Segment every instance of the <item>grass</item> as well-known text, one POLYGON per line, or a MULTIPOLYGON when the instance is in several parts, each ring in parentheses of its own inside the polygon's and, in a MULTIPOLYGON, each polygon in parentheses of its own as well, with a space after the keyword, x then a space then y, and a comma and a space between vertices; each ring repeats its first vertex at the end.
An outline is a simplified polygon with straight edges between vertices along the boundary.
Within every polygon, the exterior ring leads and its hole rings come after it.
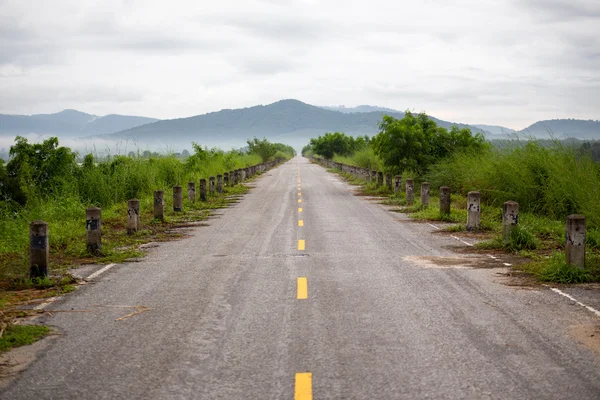
POLYGON ((31 344, 40 339, 49 333, 50 329, 46 326, 30 325, 17 325, 9 324, 4 331, 0 339, 0 352, 6 352, 12 348, 31 344))
POLYGON ((536 260, 518 267, 520 270, 536 276, 539 281, 567 284, 571 284, 591 282, 600 282, 600 256, 596 253, 587 253, 586 268, 582 269, 577 268, 566 263, 564 253, 562 252, 555 252, 548 257, 540 258, 536 260))

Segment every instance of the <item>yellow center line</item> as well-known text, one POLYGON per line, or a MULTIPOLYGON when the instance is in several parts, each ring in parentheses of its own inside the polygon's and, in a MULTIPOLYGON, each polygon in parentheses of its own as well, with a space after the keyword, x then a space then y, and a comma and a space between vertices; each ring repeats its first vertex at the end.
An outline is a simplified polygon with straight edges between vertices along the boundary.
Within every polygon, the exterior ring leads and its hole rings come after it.
POLYGON ((305 240, 298 240, 298 250, 303 251, 305 250, 305 240))
POLYGON ((298 192, 298 196, 301 196, 301 192, 298 192))
POLYGON ((297 280, 297 299, 307 299, 308 297, 308 293, 307 278, 305 277, 299 277, 297 280))
POLYGON ((299 207, 298 210, 299 213, 302 213, 303 211, 303 209, 299 207))
POLYGON ((302 203, 302 199, 298 199, 298 203, 302 203))
POLYGON ((296 373, 295 380, 295 385, 294 400, 312 400, 312 373, 306 372, 304 373, 296 373))
POLYGON ((302 220, 298 220, 298 225, 299 227, 303 227, 304 225, 304 221, 302 220))

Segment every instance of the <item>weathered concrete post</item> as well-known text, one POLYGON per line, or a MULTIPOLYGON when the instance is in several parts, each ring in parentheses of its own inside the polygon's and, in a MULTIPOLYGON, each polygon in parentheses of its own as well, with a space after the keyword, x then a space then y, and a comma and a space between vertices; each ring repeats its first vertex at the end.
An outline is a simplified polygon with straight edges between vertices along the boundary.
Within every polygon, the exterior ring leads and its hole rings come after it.
POLYGON ((505 243, 509 242, 511 233, 514 227, 518 224, 519 214, 519 203, 512 201, 508 201, 503 204, 502 225, 503 223, 503 239, 505 243))
POLYGON ((407 179, 406 180, 406 204, 410 206, 413 205, 414 201, 414 180, 409 178, 407 179))
POLYGON ((566 238, 565 251, 566 263, 581 269, 585 268, 585 253, 586 231, 586 223, 585 216, 573 214, 568 216, 566 222, 566 238))
POLYGON ((183 200, 182 187, 178 185, 177 185, 173 187, 173 211, 177 212, 181 212, 183 207, 182 208, 183 200))
POLYGON ((421 191, 420 195, 421 199, 421 207, 426 208, 428 208, 430 199, 430 183, 424 181, 421 185, 421 191))
POLYGON ((229 187, 229 173, 225 172, 227 173, 224 173, 223 178, 223 183, 225 187, 229 187))
POLYGON ((154 218, 159 219, 164 219, 164 191, 160 190, 156 191, 154 191, 154 218))
POLYGON ((398 195, 401 191, 401 184, 402 180, 401 175, 396 175, 394 178, 394 193, 398 195))
POLYGON ((377 175, 377 182, 378 186, 383 186, 384 184, 384 177, 383 172, 378 172, 377 175))
POLYGON ((88 251, 93 254, 99 254, 101 250, 101 209, 96 207, 89 207, 86 211, 86 242, 88 251))
POLYGON ((188 185, 188 200, 191 202, 195 202, 196 198, 196 183, 194 182, 189 182, 188 185))
POLYGON ((127 219, 127 233, 130 235, 135 233, 139 230, 140 226, 140 201, 136 198, 128 200, 127 207, 128 218, 127 219))
POLYGON ((223 193, 223 176, 221 175, 217 175, 217 192, 219 193, 223 193))
POLYGON ((450 214, 451 198, 451 194, 450 187, 445 186, 441 186, 443 187, 440 187, 440 214, 445 215, 446 215, 450 214))
POLYGON ((370 182, 371 181, 370 170, 364 169, 363 168, 363 173, 365 176, 365 178, 366 182, 370 182))
POLYGON ((215 193, 215 178, 214 176, 210 176, 209 179, 209 194, 212 195, 215 193))
POLYGON ((230 184, 231 186, 235 186, 236 185, 235 172, 236 171, 230 171, 229 176, 230 184))
POLYGON ((388 173, 387 175, 386 173, 386 184, 389 190, 392 191, 394 187, 393 184, 392 175, 388 173))
POLYGON ((243 169, 238 170, 240 171, 240 182, 245 182, 246 178, 246 171, 247 170, 243 169))
POLYGON ((43 278, 48 276, 49 249, 48 234, 48 225, 45 221, 37 220, 30 223, 29 229, 30 241, 30 258, 29 262, 30 272, 30 278, 43 278))
POLYGON ((207 184, 206 179, 202 178, 201 180, 200 178, 200 200, 204 202, 207 201, 207 184))
POLYGON ((377 172, 373 170, 371 172, 371 181, 373 182, 377 182, 377 172))
POLYGON ((469 230, 478 229, 480 226, 481 217, 480 219, 480 192, 474 191, 470 191, 467 196, 467 220, 466 229, 469 230))

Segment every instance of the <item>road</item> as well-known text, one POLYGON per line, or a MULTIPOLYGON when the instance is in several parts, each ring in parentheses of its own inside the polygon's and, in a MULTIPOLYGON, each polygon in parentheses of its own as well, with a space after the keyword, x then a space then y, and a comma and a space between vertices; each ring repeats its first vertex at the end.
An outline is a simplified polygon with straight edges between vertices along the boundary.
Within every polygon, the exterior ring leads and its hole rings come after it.
POLYGON ((45 321, 60 334, 47 345, 25 372, 0 394, 1 399, 471 399, 600 399, 600 355, 576 340, 574 330, 600 324, 599 316, 546 288, 530 289, 505 285, 497 273, 503 269, 502 260, 490 260, 484 268, 474 268, 481 258, 453 252, 451 248, 462 244, 449 236, 436 234, 429 224, 413 223, 366 198, 353 195, 351 187, 322 168, 299 156, 259 178, 243 200, 210 221, 210 226, 195 228, 191 238, 159 244, 143 261, 116 265, 76 291, 49 305, 45 321))

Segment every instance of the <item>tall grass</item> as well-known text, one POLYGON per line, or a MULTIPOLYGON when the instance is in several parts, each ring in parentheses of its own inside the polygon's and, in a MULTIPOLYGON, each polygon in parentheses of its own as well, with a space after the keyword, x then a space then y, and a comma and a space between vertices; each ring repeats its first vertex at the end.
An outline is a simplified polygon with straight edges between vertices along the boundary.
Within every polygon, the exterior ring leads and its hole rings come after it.
POLYGON ((491 148, 479 154, 456 154, 436 164, 429 172, 426 177, 434 188, 444 185, 450 186, 455 193, 466 193, 472 190, 481 192, 483 200, 488 204, 498 206, 509 200, 518 201, 521 210, 562 220, 569 214, 575 213, 584 214, 590 227, 600 227, 600 167, 588 157, 580 157, 572 150, 557 142, 553 147, 546 148, 534 141, 524 146, 515 146, 503 148, 491 148))

